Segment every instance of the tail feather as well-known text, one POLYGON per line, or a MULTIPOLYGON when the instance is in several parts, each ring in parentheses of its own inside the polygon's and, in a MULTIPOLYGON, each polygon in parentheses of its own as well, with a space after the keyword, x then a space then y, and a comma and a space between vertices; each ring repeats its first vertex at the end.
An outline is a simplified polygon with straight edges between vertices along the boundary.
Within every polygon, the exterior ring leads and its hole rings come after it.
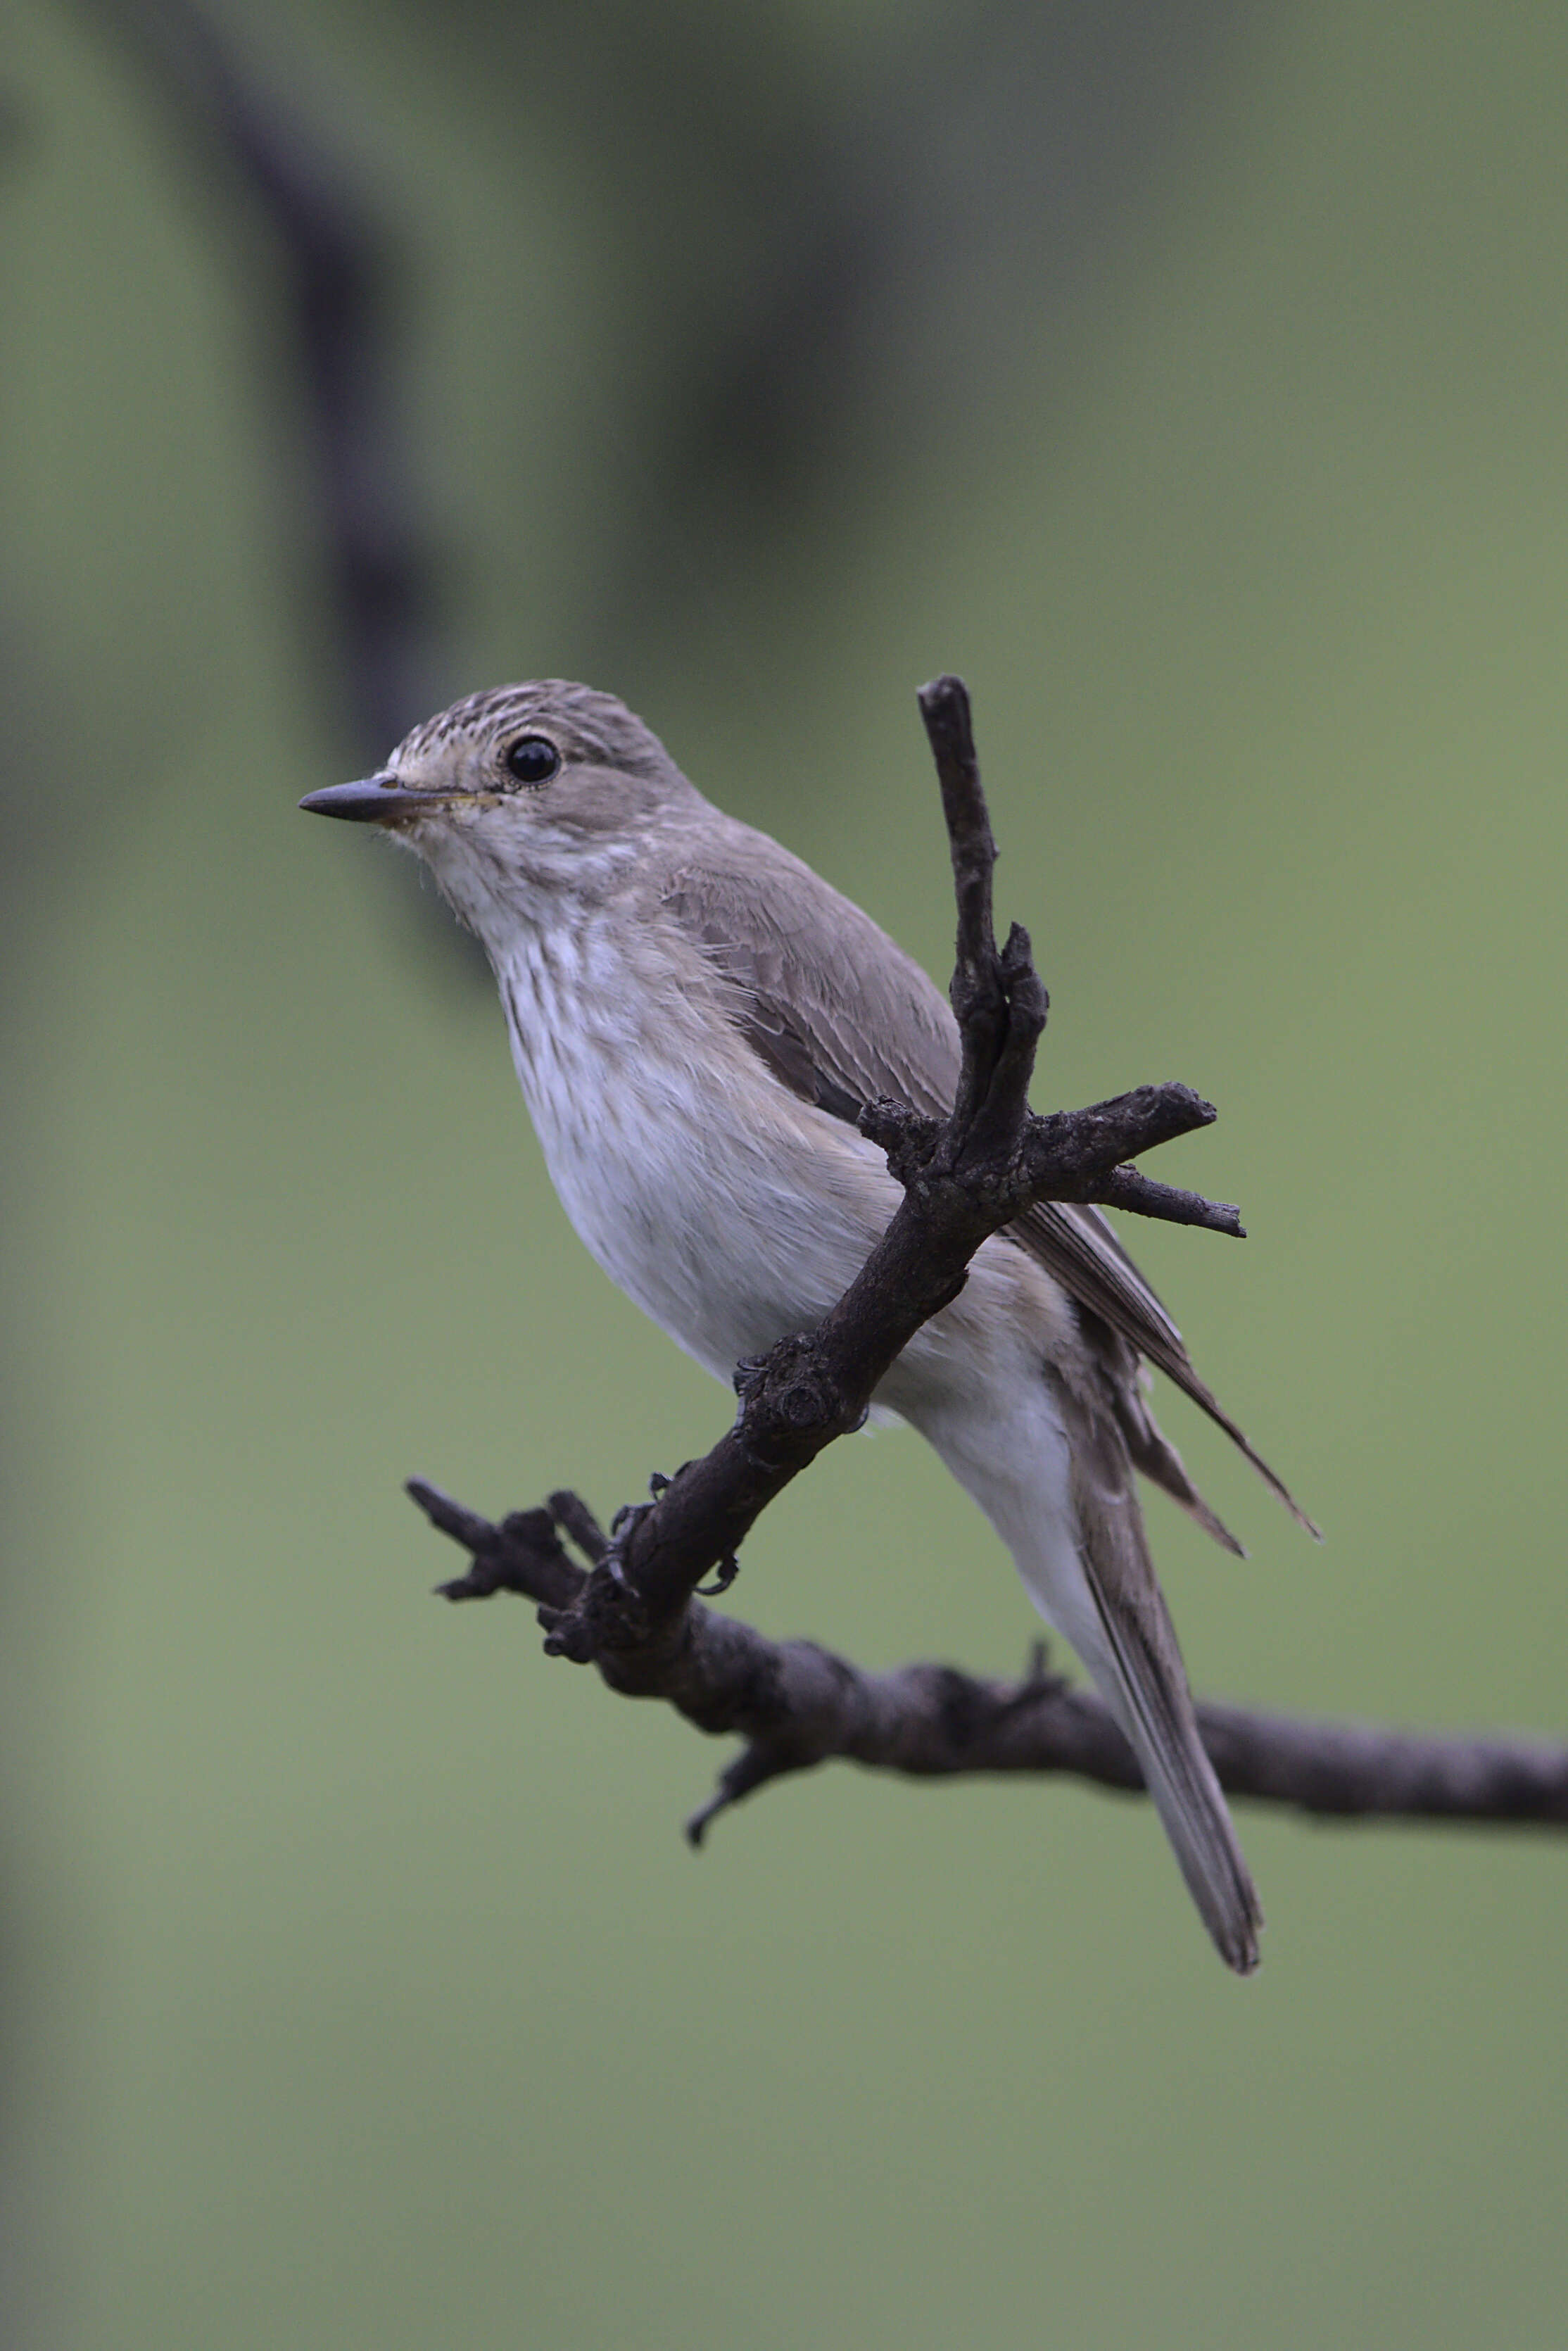
POLYGON ((1149 1557, 1124 1430, 1101 1398, 1060 1380, 1054 1384, 1070 1443, 1070 1479, 1076 1525, 1071 1573, 1061 1553, 1015 1556, 1042 1610, 1061 1622, 1131 1742, 1191 1894, 1221 1956, 1237 1973, 1249 1974, 1258 1966, 1261 1908, 1211 1762, 1202 1746, 1177 1639, 1149 1557))
POLYGON ((1143 1642, 1138 1623, 1106 1607, 1094 1577, 1090 1580, 1114 1676, 1102 1672, 1095 1677, 1135 1752, 1189 1891, 1222 1958, 1238 1974, 1251 1974, 1260 1963, 1258 1934, 1263 1923, 1261 1907, 1213 1767, 1203 1747, 1178 1658, 1174 1676, 1167 1661, 1175 1652, 1174 1634, 1162 1658, 1143 1642))
POLYGON ((1188 1362, 1179 1373, 1174 1374, 1181 1386, 1231 1440, 1298 1523, 1314 1541, 1322 1541, 1322 1530, 1300 1505, 1281 1478, 1259 1453, 1188 1362))
POLYGON ((1211 1762, 1202 1747, 1181 1656, 1148 1552, 1127 1440, 1104 1394, 1047 1365, 1043 1381, 992 1390, 979 1409, 967 1398, 933 1409, 920 1397, 898 1403, 977 1501, 1010 1550, 1024 1583, 1042 1615, 1071 1643, 1133 1748, 1197 1909, 1227 1965, 1244 1975, 1258 1967, 1261 1908, 1211 1762))

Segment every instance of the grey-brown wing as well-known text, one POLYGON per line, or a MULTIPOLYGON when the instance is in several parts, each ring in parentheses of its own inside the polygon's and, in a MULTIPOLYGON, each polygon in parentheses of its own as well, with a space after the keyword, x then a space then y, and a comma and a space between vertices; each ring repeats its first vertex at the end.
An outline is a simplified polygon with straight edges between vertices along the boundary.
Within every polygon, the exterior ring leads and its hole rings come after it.
MULTIPOLYGON (((1094 1209, 1051 1203, 1033 1208, 1010 1229, 1079 1301, 1168 1376, 1223 1429, 1302 1528, 1318 1539, 1321 1531, 1201 1378, 1171 1320, 1094 1209)), ((1171 1475, 1165 1475, 1140 1451, 1140 1439, 1124 1419, 1124 1424, 1136 1463, 1207 1522, 1207 1511, 1192 1491, 1182 1492, 1176 1479, 1186 1482, 1186 1472, 1174 1458, 1171 1475)), ((1209 1530, 1234 1550, 1241 1548, 1217 1521, 1209 1530)), ((1149 1420, 1149 1437, 1155 1446, 1165 1447, 1166 1441, 1149 1420)))
MULTIPOLYGON (((872 919, 778 844, 733 820, 718 818, 716 842, 706 826, 703 857, 666 874, 662 900, 731 983, 737 1023, 774 1075, 795 1093, 852 1124, 870 1100, 890 1095, 927 1114, 943 1115, 953 1103, 961 1055, 950 1007, 927 976, 872 919)), ((1099 1351, 1117 1399, 1117 1412, 1134 1462, 1234 1551, 1241 1548, 1199 1498, 1175 1450, 1155 1427, 1136 1384, 1137 1354, 1166 1373, 1227 1432, 1302 1526, 1317 1531, 1197 1374, 1171 1318, 1096 1207, 1043 1203, 1009 1228, 1009 1236, 1030 1251, 1105 1331, 1099 1351)))
POLYGON ((852 1123, 873 1099, 891 1095, 930 1115, 942 1115, 951 1105, 959 1069, 958 1038, 950 1010, 926 975, 867 916, 778 845, 741 826, 726 824, 721 838, 726 862, 678 871, 669 877, 662 899, 733 987, 734 1014, 748 1041, 779 1080, 794 1092, 852 1123))

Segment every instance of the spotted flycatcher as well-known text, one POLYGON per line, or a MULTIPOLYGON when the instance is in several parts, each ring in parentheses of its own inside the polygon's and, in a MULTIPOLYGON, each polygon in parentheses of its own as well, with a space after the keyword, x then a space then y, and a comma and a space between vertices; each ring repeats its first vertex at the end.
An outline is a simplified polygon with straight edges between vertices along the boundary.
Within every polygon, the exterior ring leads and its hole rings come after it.
MULTIPOLYGON (((857 1130, 862 1106, 891 1095, 930 1115, 951 1109, 961 1056, 954 1019, 938 988, 871 919, 774 841, 717 810, 687 781, 652 733, 615 698, 578 684, 543 680, 474 695, 410 733, 380 774, 308 795, 305 810, 377 824, 425 860, 455 913, 478 935, 497 977, 517 1071, 556 1188, 578 1233, 604 1270, 689 1353, 727 1384, 738 1362, 823 1319, 884 1230, 902 1196, 879 1150, 857 1130)), ((1041 1614, 1071 1642, 1134 1748, 1192 1895, 1223 1958, 1239 1972, 1256 1967, 1261 1911, 1215 1774, 1199 1740, 1179 1649, 1147 1549, 1134 1472, 1162 1486, 1223 1544, 1240 1549, 1206 1504, 1148 1409, 1142 1365, 1162 1369, 1226 1430, 1298 1517, 1301 1513, 1199 1377, 1170 1318, 1093 1207, 1045 1205, 981 1247, 961 1294, 916 1334, 881 1384, 877 1405, 914 1425, 994 1524, 1041 1614)))

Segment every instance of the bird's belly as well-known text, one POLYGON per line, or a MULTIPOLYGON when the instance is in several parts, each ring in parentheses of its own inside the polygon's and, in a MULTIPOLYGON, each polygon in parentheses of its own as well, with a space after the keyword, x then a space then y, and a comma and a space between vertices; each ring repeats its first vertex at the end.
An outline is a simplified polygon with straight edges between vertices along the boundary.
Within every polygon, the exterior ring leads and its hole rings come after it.
MULTIPOLYGON (((635 997, 619 989, 613 999, 625 1017, 609 1018, 601 995, 594 1021, 503 985, 515 1063, 555 1188, 579 1236, 603 1270, 685 1350, 727 1384, 740 1359, 763 1353, 782 1336, 819 1323, 856 1275, 903 1197, 879 1151, 841 1121, 780 1088, 737 1035, 694 1019, 678 998, 657 1029, 634 1018, 635 997)), ((878 1390, 879 1402, 918 1421, 930 1410, 974 1407, 993 1384, 1008 1385, 1051 1350, 1066 1303, 1048 1276, 1009 1242, 985 1243, 958 1299, 920 1331, 878 1390)))
POLYGON ((690 1082, 680 1070, 643 1068, 632 1085, 549 1090, 524 1083, 552 1182, 580 1238, 606 1273, 677 1343, 726 1382, 740 1358, 766 1351, 779 1337, 820 1321, 856 1272, 898 1203, 899 1193, 876 1154, 850 1130, 784 1095, 766 1076, 742 1069, 737 1095, 690 1082))

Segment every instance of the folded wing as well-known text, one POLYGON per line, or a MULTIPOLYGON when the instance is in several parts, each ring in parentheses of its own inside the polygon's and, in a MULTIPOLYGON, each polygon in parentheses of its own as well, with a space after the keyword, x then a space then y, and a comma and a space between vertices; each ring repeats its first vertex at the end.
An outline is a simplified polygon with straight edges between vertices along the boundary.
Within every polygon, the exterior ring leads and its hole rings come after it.
MULTIPOLYGON (((960 1041, 949 1006, 925 973, 866 914, 773 841, 732 820, 719 819, 717 841, 706 827, 702 862, 674 867, 664 879, 664 904, 705 949, 731 988, 736 1024, 776 1078, 798 1096, 853 1124, 864 1103, 893 1096, 928 1116, 950 1110, 959 1071, 960 1041)), ((1171 1318, 1097 1207, 1044 1203, 1007 1228, 1007 1237, 1030 1252, 1073 1298, 1116 1398, 1116 1414, 1134 1460, 1229 1550, 1242 1549, 1197 1494, 1178 1456, 1152 1421, 1137 1374, 1140 1356, 1167 1375, 1226 1432, 1303 1528, 1319 1531, 1199 1376, 1171 1318)))

